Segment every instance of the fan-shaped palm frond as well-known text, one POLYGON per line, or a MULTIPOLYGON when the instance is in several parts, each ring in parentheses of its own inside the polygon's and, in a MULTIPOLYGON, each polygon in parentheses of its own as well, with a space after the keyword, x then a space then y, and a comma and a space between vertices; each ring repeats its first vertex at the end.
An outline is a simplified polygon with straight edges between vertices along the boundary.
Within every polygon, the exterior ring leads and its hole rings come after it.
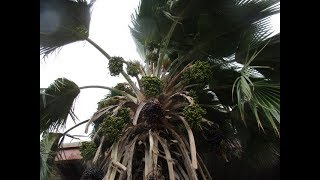
POLYGON ((263 111, 261 114, 265 116, 277 133, 279 133, 277 129, 277 127, 280 122, 280 85, 278 84, 273 84, 269 82, 265 81, 260 81, 253 83, 254 91, 252 100, 250 101, 250 105, 253 106, 252 110, 258 120, 258 110, 263 111), (253 108, 255 104, 256 108, 253 108))
POLYGON ((132 15, 132 21, 134 28, 131 27, 130 29, 135 39, 143 45, 145 45, 145 43, 151 43, 152 41, 155 43, 160 41, 159 28, 157 25, 155 17, 155 11, 159 10, 159 6, 165 2, 166 1, 160 0, 162 1, 150 0, 141 0, 139 8, 136 11, 134 15, 132 15))
MULTIPOLYGON (((280 78, 280 33, 276 35, 265 40, 269 42, 263 50, 259 54, 251 64, 252 66, 256 66, 265 67, 258 70, 260 72, 268 79, 279 82, 280 78)), ((235 58, 238 62, 243 64, 245 59, 246 53, 237 53, 235 58)), ((252 49, 248 52, 251 54, 258 48, 261 48, 263 45, 263 43, 260 43, 260 45, 254 46, 257 48, 251 47, 249 48, 252 49)))
POLYGON ((45 133, 43 136, 43 138, 40 143, 40 180, 46 180, 54 174, 54 168, 53 163, 56 152, 58 148, 58 146, 59 140, 62 135, 61 133, 45 133))
POLYGON ((164 11, 176 16, 179 15, 179 18, 182 19, 175 29, 170 42, 169 48, 179 52, 189 51, 197 47, 201 49, 202 55, 209 55, 212 57, 226 57, 234 53, 238 48, 240 41, 250 39, 257 43, 265 40, 270 31, 270 16, 279 12, 279 0, 266 1, 262 0, 252 1, 244 1, 230 0, 226 1, 218 0, 211 1, 205 0, 198 1, 190 0, 176 3, 176 8, 171 8, 166 1, 159 1, 155 2, 145 0, 141 2, 139 11, 133 18, 133 26, 131 29, 134 39, 138 40, 141 46, 145 43, 154 42, 159 44, 159 38, 163 40, 172 25, 172 20, 168 19, 164 11), (146 19, 152 19, 152 25, 139 25, 146 19), (147 32, 159 32, 158 34, 154 33, 144 33, 147 32), (146 37, 149 41, 144 41, 146 37))
POLYGON ((241 76, 236 79, 234 83, 233 89, 232 91, 236 93, 237 100, 237 104, 239 111, 242 120, 245 121, 245 117, 244 115, 246 111, 244 106, 248 105, 255 117, 259 127, 263 129, 263 123, 260 117, 261 115, 265 117, 269 122, 272 126, 276 133, 279 135, 278 127, 278 123, 280 123, 280 85, 276 84, 269 83, 271 82, 267 80, 262 80, 254 82, 253 83, 249 76, 250 69, 249 65, 254 59, 261 50, 257 53, 254 53, 252 57, 247 59, 245 66, 241 69, 241 76))
POLYGON ((81 40, 85 40, 89 36, 90 16, 90 9, 94 2, 89 3, 85 0, 41 0, 40 3, 40 54, 45 56, 49 54, 59 48, 67 44, 81 40))
POLYGON ((79 87, 73 82, 65 78, 59 78, 53 82, 50 86, 40 93, 40 134, 46 130, 57 130, 65 125, 67 118, 69 114, 74 118, 72 107, 74 101, 80 92, 79 87))

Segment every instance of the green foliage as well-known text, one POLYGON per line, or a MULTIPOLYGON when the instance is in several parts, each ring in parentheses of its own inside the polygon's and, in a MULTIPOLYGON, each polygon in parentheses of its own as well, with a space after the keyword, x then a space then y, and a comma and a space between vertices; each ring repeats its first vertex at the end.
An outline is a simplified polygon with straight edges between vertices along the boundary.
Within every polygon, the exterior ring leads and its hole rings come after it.
POLYGON ((98 106, 97 110, 99 110, 106 107, 113 105, 115 105, 119 104, 120 100, 118 98, 114 97, 109 97, 105 99, 102 99, 102 100, 98 102, 98 106))
POLYGON ((43 136, 43 138, 40 143, 40 180, 46 180, 53 174, 55 169, 53 165, 56 152, 58 148, 58 144, 60 139, 62 135, 61 133, 44 133, 43 136))
MULTIPOLYGON (((118 90, 124 91, 125 92, 133 96, 135 96, 135 95, 132 89, 128 83, 118 83, 114 88, 118 90)), ((111 91, 110 97, 111 95, 111 97, 114 96, 120 96, 122 95, 114 91, 111 91)))
POLYGON ((109 60, 109 64, 108 62, 109 68, 109 69, 111 76, 116 76, 120 74, 120 73, 123 69, 123 65, 124 59, 121 57, 115 57, 117 56, 113 57, 110 59, 109 60))
POLYGON ((145 94, 148 98, 153 97, 155 97, 159 95, 162 91, 164 84, 163 86, 163 82, 157 77, 145 76, 141 78, 141 83, 144 90, 145 94))
POLYGON ((80 148, 81 156, 82 156, 84 160, 91 160, 94 156, 96 152, 97 148, 94 142, 82 142, 80 148))
POLYGON ((146 48, 150 51, 154 51, 152 50, 159 48, 159 44, 156 42, 150 42, 146 44, 146 48))
POLYGON ((206 84, 209 82, 211 70, 210 65, 208 62, 201 61, 197 61, 192 65, 193 66, 184 72, 182 77, 189 83, 193 83, 193 84, 197 83, 202 84, 206 84))
POLYGON ((156 63, 158 60, 158 54, 154 53, 151 53, 147 55, 147 60, 151 62, 156 63))
POLYGON ((42 92, 40 92, 40 133, 46 130, 56 130, 65 125, 67 117, 71 112, 73 103, 75 99, 80 92, 79 87, 73 82, 65 78, 58 78, 47 88, 42 92))
POLYGON ((129 112, 130 114, 130 108, 121 108, 118 110, 117 117, 118 117, 123 119, 125 123, 128 123, 130 121, 130 117, 129 112))
POLYGON ((127 71, 128 75, 133 76, 131 77, 135 77, 138 76, 139 72, 139 65, 138 63, 130 62, 127 64, 127 71))
POLYGON ((196 91, 191 89, 190 91, 189 89, 189 96, 193 98, 194 102, 198 103, 196 102, 198 102, 198 98, 197 93, 196 91))
MULTIPOLYGON (((107 142, 112 144, 120 135, 124 127, 126 126, 125 119, 121 117, 115 117, 108 115, 103 121, 100 125, 102 134, 106 136, 107 140, 107 142)), ((123 114, 125 114, 124 112, 123 114)))
POLYGON ((77 85, 73 82, 65 78, 58 78, 45 90, 45 93, 50 95, 59 96, 67 94, 71 96, 77 96, 80 91, 77 85))
POLYGON ((188 122, 191 128, 199 129, 201 125, 202 118, 206 113, 207 112, 198 105, 199 104, 193 104, 195 105, 187 106, 183 109, 183 114, 186 119, 188 122))
POLYGON ((245 116, 246 112, 245 107, 249 106, 257 122, 259 128, 263 130, 264 126, 263 118, 265 118, 271 125, 277 135, 281 135, 278 128, 278 124, 280 123, 280 84, 274 84, 269 81, 265 80, 253 82, 250 78, 250 69, 249 65, 259 53, 260 52, 253 54, 251 58, 247 62, 244 66, 241 71, 241 75, 235 81, 232 90, 232 94, 236 94, 237 104, 241 118, 241 119, 245 124, 245 116))

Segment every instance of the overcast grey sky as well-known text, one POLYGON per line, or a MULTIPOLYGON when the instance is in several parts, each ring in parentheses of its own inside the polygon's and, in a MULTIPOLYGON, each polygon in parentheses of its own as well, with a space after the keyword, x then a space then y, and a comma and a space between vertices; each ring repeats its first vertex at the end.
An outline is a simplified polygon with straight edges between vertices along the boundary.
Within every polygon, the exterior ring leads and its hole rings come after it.
MULTIPOLYGON (((79 87, 83 86, 92 85, 113 86, 120 82, 126 81, 121 76, 117 77, 110 76, 107 66, 108 62, 106 58, 90 44, 83 41, 67 45, 62 48, 58 54, 53 54, 47 58, 45 62, 41 61, 40 70, 40 87, 44 88, 49 86, 54 80, 60 77, 65 77, 75 82, 79 87)), ((131 15, 139 4, 139 0, 119 0, 115 1, 103 0, 97 0, 93 8, 90 29, 90 38, 103 48, 104 50, 112 56, 121 56, 127 60, 140 60, 139 56, 129 30, 128 26, 131 22, 131 15)), ((90 118, 96 110, 98 101, 106 95, 109 91, 102 89, 86 89, 82 90, 75 103, 75 113, 79 118, 82 121, 90 118)), ((272 16, 272 21, 274 25, 275 32, 280 32, 280 15, 272 16)), ((86 135, 84 132, 85 124, 69 132, 70 134, 77 135, 86 135)), ((70 118, 67 122, 67 129, 75 125, 70 118)), ((66 138, 64 142, 70 142, 72 138, 66 138)), ((89 138, 80 138, 83 140, 89 140, 89 138)))

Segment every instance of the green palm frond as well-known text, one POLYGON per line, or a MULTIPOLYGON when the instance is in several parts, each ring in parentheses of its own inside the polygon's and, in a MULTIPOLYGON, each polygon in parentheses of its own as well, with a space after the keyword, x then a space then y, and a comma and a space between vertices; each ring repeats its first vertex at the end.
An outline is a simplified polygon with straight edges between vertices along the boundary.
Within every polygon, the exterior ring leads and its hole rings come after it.
POLYGON ((47 180, 54 172, 55 167, 54 169, 53 163, 56 152, 58 148, 58 146, 59 140, 62 135, 61 133, 45 133, 43 136, 43 138, 40 143, 40 180, 47 180))
MULTIPOLYGON (((162 1, 153 2, 153 1, 142 0, 139 8, 132 17, 133 25, 131 29, 133 37, 136 41, 136 45, 142 58, 145 59, 148 54, 148 43, 154 44, 161 48, 161 44, 165 39, 169 31, 173 21, 163 12, 166 12, 173 16, 179 16, 179 22, 174 29, 167 48, 165 52, 168 56, 170 61, 173 62, 171 66, 175 69, 178 67, 182 68, 193 60, 198 59, 207 60, 216 65, 217 61, 212 61, 208 59, 223 59, 235 54, 237 59, 241 58, 240 55, 247 51, 248 47, 255 49, 259 47, 265 43, 272 32, 272 27, 270 21, 270 16, 279 13, 280 5, 278 0, 272 0, 268 1, 260 0, 248 1, 230 0, 204 0, 196 1, 192 0, 172 2, 162 1), (153 21, 147 25, 138 24, 141 21, 149 21, 153 21)), ((173 68, 169 68, 171 72, 173 68)))
POLYGON ((63 46, 77 41, 84 40, 89 36, 89 29, 91 16, 90 9, 94 2, 89 3, 85 0, 78 0, 74 1, 70 0, 41 0, 40 3, 40 55, 44 55, 44 57, 58 49, 63 46))
MULTIPOLYGON (((255 59, 251 64, 253 66, 263 66, 266 68, 263 68, 259 69, 259 73, 260 71, 267 79, 271 79, 278 82, 280 81, 280 33, 276 35, 265 40, 270 42, 267 45, 263 50, 255 59)), ((237 62, 242 63, 244 63, 245 55, 245 53, 238 53, 237 52, 236 57, 237 62)), ((251 47, 251 51, 249 51, 249 53, 253 53, 255 49, 255 48, 251 47)), ((261 44, 255 47, 259 48, 263 46, 264 45, 260 43, 261 44)))
POLYGON ((170 21, 160 15, 164 14, 162 13, 162 7, 165 2, 164 0, 157 1, 155 0, 141 0, 139 6, 131 17, 132 25, 130 29, 132 36, 136 44, 137 50, 142 59, 147 59, 148 52, 153 51, 150 47, 151 44, 156 45, 153 47, 158 47, 164 34, 160 32, 163 28, 167 29, 172 24, 164 26, 159 26, 158 21, 159 23, 159 18, 168 22, 170 21))
POLYGON ((258 127, 263 130, 263 126, 264 122, 262 122, 261 117, 262 115, 271 125, 275 132, 279 135, 278 124, 280 124, 280 85, 271 82, 267 80, 260 80, 253 82, 252 81, 249 76, 249 65, 253 59, 254 55, 253 57, 249 59, 241 71, 241 76, 236 79, 233 86, 232 94, 236 93, 237 100, 237 104, 241 118, 245 123, 246 106, 250 109, 254 116, 258 124, 258 127))
POLYGON ((247 52, 249 50, 249 54, 253 54, 255 50, 265 46, 263 50, 263 51, 259 53, 259 54, 251 64, 252 65, 267 65, 266 62, 271 61, 275 62, 280 61, 280 56, 279 58, 280 52, 280 47, 279 49, 280 43, 280 33, 277 34, 266 38, 262 35, 257 37, 259 38, 262 36, 263 40, 261 41, 257 41, 251 37, 243 37, 243 45, 240 47, 239 45, 239 49, 242 49, 241 52, 239 50, 236 54, 236 61, 242 64, 245 64, 246 56, 248 52, 247 52), (268 43, 265 47, 266 42, 268 42, 268 43), (244 51, 246 49, 247 51, 244 51))
MULTIPOLYGON (((243 1, 239 4, 240 1, 213 1, 208 9, 199 18, 198 25, 200 42, 207 41, 206 45, 204 49, 206 53, 213 55, 216 57, 225 57, 234 53, 243 39, 244 35, 248 36, 259 35, 269 33, 271 29, 269 16, 273 15, 275 13, 279 11, 279 7, 274 5, 278 1, 243 1)), ((258 38, 257 40, 261 41, 263 38, 258 38)))
POLYGON ((239 42, 239 44, 237 48, 235 57, 238 63, 239 62, 243 62, 244 58, 243 56, 240 60, 241 56, 239 55, 245 55, 247 52, 249 48, 249 50, 253 50, 259 47, 264 45, 267 40, 269 40, 270 36, 273 32, 272 29, 272 25, 270 19, 270 17, 267 17, 265 18, 253 23, 252 24, 248 29, 241 34, 241 38, 239 42))
POLYGON ((253 84, 247 76, 241 75, 243 76, 238 77, 234 83, 234 85, 232 91, 232 96, 235 92, 236 93, 237 101, 237 106, 238 106, 241 118, 244 122, 245 123, 244 113, 245 111, 244 107, 246 102, 250 101, 252 97, 252 89, 251 89, 253 84))
POLYGON ((67 118, 69 114, 74 117, 72 106, 75 99, 78 95, 80 91, 79 87, 73 82, 65 78, 59 78, 53 82, 50 86, 40 93, 40 135, 43 131, 50 130, 56 130, 60 128, 65 126, 67 118))
MULTIPOLYGON (((251 102, 258 108, 252 111, 256 114, 258 114, 258 110, 259 108, 260 109, 265 113, 263 113, 266 117, 266 118, 270 123, 277 133, 279 133, 277 129, 277 124, 280 123, 280 85, 276 84, 273 84, 267 81, 261 81, 253 83, 254 89, 253 98, 251 102), (274 120, 275 118, 276 122, 274 120)), ((259 116, 257 115, 256 115, 257 118, 259 116)))
POLYGON ((130 27, 131 32, 135 40, 142 44, 143 45, 145 45, 145 43, 158 42, 160 41, 159 28, 157 25, 156 20, 154 16, 156 15, 155 10, 156 12, 159 8, 160 4, 165 2, 166 1, 146 0, 141 0, 140 4, 138 8, 132 16, 131 15, 133 27, 130 27))
MULTIPOLYGON (((211 76, 212 81, 210 81, 209 86, 215 93, 218 97, 222 104, 231 106, 235 105, 230 94, 232 94, 232 86, 238 77, 241 75, 239 70, 236 70, 241 67, 236 64, 233 65, 233 63, 236 59, 239 63, 245 64, 246 54, 237 52, 235 56, 231 57, 228 61, 216 59, 212 59, 209 61, 213 66, 213 70, 211 76)), ((254 59, 250 64, 251 65, 259 69, 250 68, 246 71, 253 77, 252 75, 259 74, 260 77, 264 77, 266 79, 270 79, 274 82, 279 82, 280 72, 280 34, 274 36, 256 44, 252 44, 252 47, 244 46, 250 48, 249 54, 253 54, 256 49, 261 47, 266 41, 269 42, 264 48, 254 59), (252 48, 256 46, 258 48, 252 48), (258 68, 262 66, 264 68, 258 68)), ((249 44, 252 41, 248 41, 249 44)))

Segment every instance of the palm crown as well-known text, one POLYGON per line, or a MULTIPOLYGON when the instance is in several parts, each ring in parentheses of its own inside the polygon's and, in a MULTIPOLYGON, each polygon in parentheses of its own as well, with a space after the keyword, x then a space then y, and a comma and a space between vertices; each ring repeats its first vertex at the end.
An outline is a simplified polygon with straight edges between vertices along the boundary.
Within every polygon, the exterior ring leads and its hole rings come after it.
MULTIPOLYGON (((52 8, 60 15, 65 13, 69 16, 57 26, 54 32, 46 32, 45 23, 40 30, 40 53, 47 55, 59 47, 75 41, 86 40, 99 50, 108 60, 109 71, 112 76, 122 75, 127 81, 114 87, 96 86, 79 87, 71 81, 64 78, 58 79, 47 88, 40 91, 40 133, 55 130, 65 124, 68 114, 77 119, 72 110, 72 103, 82 89, 89 88, 104 88, 112 92, 99 102, 97 111, 87 123, 86 133, 90 124, 94 124, 91 143, 84 143, 81 150, 84 160, 99 171, 105 179, 162 179, 212 179, 212 174, 207 168, 199 153, 214 150, 217 155, 228 161, 235 157, 245 157, 261 164, 277 163, 279 158, 280 92, 279 78, 280 66, 279 48, 280 34, 271 37, 270 16, 279 12, 279 1, 275 0, 227 0, 182 0, 178 1, 166 0, 142 0, 132 19, 133 25, 130 29, 142 61, 129 61, 119 57, 112 57, 89 38, 90 8, 94 2, 61 0, 57 1, 43 0, 43 9, 52 8), (262 158, 266 153, 270 156, 268 163, 262 158), (71 11, 61 11, 67 7, 71 11), (253 151, 254 157, 247 153, 253 151)), ((88 178, 91 174, 85 171, 83 178, 88 178)))

